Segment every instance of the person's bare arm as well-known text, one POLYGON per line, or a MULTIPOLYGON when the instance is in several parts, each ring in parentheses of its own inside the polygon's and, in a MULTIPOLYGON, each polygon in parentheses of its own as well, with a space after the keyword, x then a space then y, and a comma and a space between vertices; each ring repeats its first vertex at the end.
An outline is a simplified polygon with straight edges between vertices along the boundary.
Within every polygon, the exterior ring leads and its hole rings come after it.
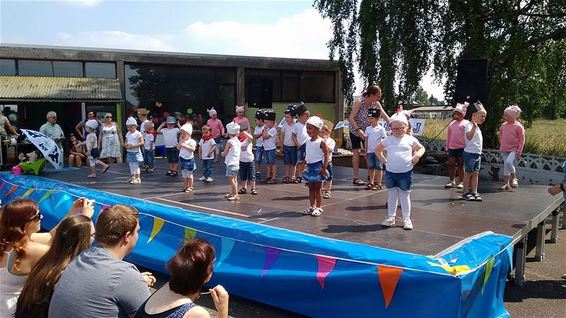
POLYGON ((84 136, 82 132, 82 127, 84 126, 84 122, 81 120, 75 127, 75 129, 77 133, 81 140, 85 139, 84 138, 84 136))

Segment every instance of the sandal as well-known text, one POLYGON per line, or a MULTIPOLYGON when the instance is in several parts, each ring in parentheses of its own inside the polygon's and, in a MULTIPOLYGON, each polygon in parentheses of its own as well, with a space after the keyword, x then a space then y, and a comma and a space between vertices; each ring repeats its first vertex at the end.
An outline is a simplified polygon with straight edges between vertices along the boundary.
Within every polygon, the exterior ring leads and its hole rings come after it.
POLYGON ((353 184, 356 185, 365 185, 365 182, 360 179, 356 178, 353 180, 353 184))
POLYGON ((253 195, 257 195, 258 193, 256 189, 252 189, 250 193, 253 195))
POLYGON ((294 177, 290 177, 288 183, 295 183, 296 179, 294 177))
POLYGON ((178 176, 178 172, 176 171, 171 171, 171 176, 178 176))
POLYGON ((314 209, 311 207, 307 209, 300 212, 301 213, 304 215, 311 215, 313 213, 314 209))
POLYGON ((265 182, 268 184, 277 184, 277 180, 273 178, 269 179, 265 182))
POLYGON ((302 182, 302 178, 301 177, 297 177, 294 179, 294 183, 296 184, 300 184, 302 182))
POLYGON ((382 186, 380 185, 374 184, 376 185, 374 185, 372 190, 382 190, 382 186))
POLYGON ((289 183, 290 181, 289 177, 285 177, 282 179, 282 183, 289 183))
POLYGON ((321 214, 322 216, 323 210, 322 208, 316 208, 312 211, 311 216, 316 217, 320 216, 321 214))
POLYGON ((238 192, 238 194, 245 194, 247 193, 247 189, 244 187, 245 188, 241 188, 238 192))
POLYGON ((374 184, 372 183, 368 183, 365 188, 367 190, 373 190, 374 188, 374 184))
POLYGON ((506 184, 502 186, 498 189, 502 191, 507 191, 511 190, 511 188, 509 184, 506 184))

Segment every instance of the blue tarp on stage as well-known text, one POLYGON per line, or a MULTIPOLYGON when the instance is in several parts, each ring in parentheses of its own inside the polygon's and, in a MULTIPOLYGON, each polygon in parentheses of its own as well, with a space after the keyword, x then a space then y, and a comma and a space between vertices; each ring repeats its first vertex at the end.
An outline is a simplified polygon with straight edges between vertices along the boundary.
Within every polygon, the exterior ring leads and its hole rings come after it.
POLYGON ((42 226, 50 229, 65 215, 75 199, 82 196, 97 200, 95 218, 107 205, 124 204, 135 206, 140 213, 140 234, 137 246, 127 259, 132 262, 166 274, 164 265, 186 239, 197 237, 205 238, 215 246, 217 255, 211 286, 220 282, 230 293, 314 317, 508 317, 503 301, 506 277, 511 268, 512 258, 511 237, 488 232, 469 238, 439 258, 401 252, 378 247, 330 239, 219 216, 196 212, 90 189, 39 177, 1 173, 0 178, 0 197, 3 203, 23 196, 37 201, 45 215, 42 226))

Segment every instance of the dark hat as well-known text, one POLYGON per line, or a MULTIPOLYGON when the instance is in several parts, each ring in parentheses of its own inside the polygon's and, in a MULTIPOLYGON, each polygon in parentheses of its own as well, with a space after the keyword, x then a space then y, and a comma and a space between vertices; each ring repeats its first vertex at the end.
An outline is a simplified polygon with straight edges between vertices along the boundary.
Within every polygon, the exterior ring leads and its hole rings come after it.
POLYGON ((370 117, 379 118, 380 116, 380 110, 376 108, 372 108, 368 109, 368 116, 370 117))
POLYGON ((265 115, 265 119, 268 120, 273 120, 273 122, 276 118, 276 113, 272 110, 270 109, 266 111, 265 115))
POLYGON ((261 120, 265 120, 265 112, 262 110, 257 110, 255 114, 255 118, 261 120))
POLYGON ((296 114, 299 115, 299 116, 308 111, 308 108, 303 104, 305 103, 301 103, 297 108, 296 106, 296 114))
POLYGON ((284 114, 291 114, 291 116, 295 116, 296 114, 297 105, 291 104, 289 104, 287 108, 284 112, 284 114))

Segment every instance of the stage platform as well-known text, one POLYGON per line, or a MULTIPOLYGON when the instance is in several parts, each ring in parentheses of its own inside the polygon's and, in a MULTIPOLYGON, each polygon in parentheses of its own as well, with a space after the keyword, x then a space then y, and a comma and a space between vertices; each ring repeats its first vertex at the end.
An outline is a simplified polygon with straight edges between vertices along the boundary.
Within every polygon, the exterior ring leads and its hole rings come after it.
POLYGON ((544 256, 545 221, 552 214, 552 239, 558 226, 558 208, 563 200, 561 196, 552 197, 546 192, 547 186, 525 185, 508 192, 496 191, 498 184, 482 180, 480 189, 484 202, 469 202, 460 199, 461 193, 454 189, 444 189, 447 177, 415 174, 412 196, 412 217, 415 229, 411 231, 402 230, 399 210, 398 227, 384 228, 380 225, 386 215, 387 190, 373 191, 352 184, 351 168, 334 167, 335 176, 331 199, 323 200, 324 214, 319 217, 304 216, 297 212, 308 207, 308 189, 302 184, 257 184, 259 195, 243 194, 240 201, 228 202, 223 197, 229 190, 222 163, 215 164, 216 177, 213 183, 195 182, 195 193, 182 193, 182 178, 166 176, 166 160, 157 160, 157 172, 142 174, 142 183, 137 185, 126 183, 130 176, 127 164, 117 164, 94 180, 86 178, 88 168, 45 173, 43 178, 0 174, 0 193, 4 202, 19 196, 26 196, 41 202, 39 207, 48 214, 44 221, 52 226, 75 197, 82 195, 94 197, 99 203, 95 216, 102 212, 104 206, 119 203, 135 205, 140 212, 140 240, 129 260, 154 270, 164 272, 164 264, 186 238, 201 237, 208 239, 217 249, 217 261, 212 283, 221 282, 235 294, 309 316, 349 317, 354 313, 361 317, 380 313, 388 316, 445 317, 507 316, 503 304, 503 293, 506 278, 515 263, 516 282, 522 283, 525 255, 530 236, 534 233, 539 260, 544 256))

